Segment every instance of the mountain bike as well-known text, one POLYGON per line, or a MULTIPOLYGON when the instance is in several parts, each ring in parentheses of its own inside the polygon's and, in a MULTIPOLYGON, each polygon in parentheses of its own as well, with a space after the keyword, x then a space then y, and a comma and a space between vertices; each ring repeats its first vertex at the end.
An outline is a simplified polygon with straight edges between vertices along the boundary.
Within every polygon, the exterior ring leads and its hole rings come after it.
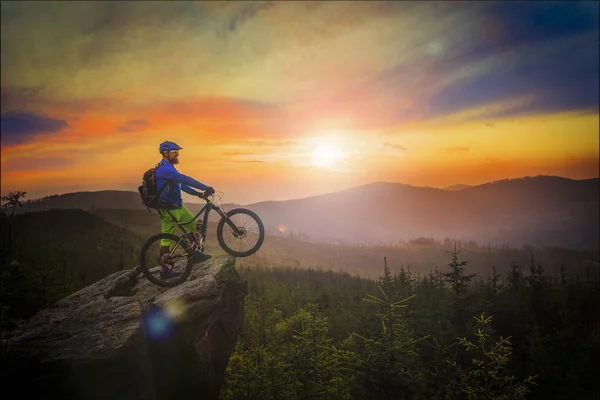
POLYGON ((168 212, 173 220, 184 233, 180 236, 167 233, 159 233, 149 238, 142 248, 140 254, 140 268, 144 275, 153 283, 162 287, 174 287, 187 280, 197 259, 202 259, 210 212, 214 210, 221 218, 218 223, 216 233, 219 245, 227 253, 235 257, 247 257, 257 252, 262 245, 265 235, 265 229, 262 221, 256 213, 248 209, 238 208, 225 212, 214 202, 214 195, 208 197, 201 193, 197 196, 207 202, 194 217, 191 222, 183 224, 178 222, 168 210, 160 210, 160 212, 168 212), (197 223, 197 233, 187 232, 183 227, 190 223, 197 223), (177 275, 170 278, 164 278, 160 275, 161 270, 170 271, 170 275, 177 275), (168 242, 169 252, 161 254, 161 245, 166 247, 168 242), (204 212, 204 217, 200 221, 199 216, 204 212))

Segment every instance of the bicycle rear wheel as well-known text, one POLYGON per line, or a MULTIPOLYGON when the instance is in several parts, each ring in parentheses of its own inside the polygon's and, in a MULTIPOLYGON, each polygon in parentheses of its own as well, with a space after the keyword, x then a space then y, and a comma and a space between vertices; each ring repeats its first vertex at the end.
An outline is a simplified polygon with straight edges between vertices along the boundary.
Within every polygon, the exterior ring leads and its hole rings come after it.
POLYGON ((143 274, 153 283, 162 287, 173 287, 182 283, 187 280, 191 272, 193 265, 192 259, 193 253, 191 248, 186 239, 172 234, 161 233, 153 236, 144 244, 140 253, 140 267, 143 274), (161 256, 160 252, 161 246, 161 240, 167 240, 171 243, 169 244, 170 252, 161 256), (178 274, 177 276, 167 278, 160 275, 163 266, 167 266, 169 270, 178 274))
POLYGON ((261 220, 257 214, 250 210, 241 208, 237 208, 226 213, 227 219, 222 217, 217 227, 217 238, 220 245, 227 253, 235 257, 246 257, 255 253, 261 246, 264 240, 265 234, 264 226, 261 220), (229 224, 228 220, 240 230, 242 234, 236 235, 229 224))

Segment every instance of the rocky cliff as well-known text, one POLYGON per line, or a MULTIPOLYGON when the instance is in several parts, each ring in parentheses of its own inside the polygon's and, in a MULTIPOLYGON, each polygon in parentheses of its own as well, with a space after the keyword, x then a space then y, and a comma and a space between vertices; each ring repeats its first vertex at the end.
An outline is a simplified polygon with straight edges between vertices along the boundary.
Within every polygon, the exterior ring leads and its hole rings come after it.
POLYGON ((91 399, 218 399, 225 369, 243 324, 243 306, 247 288, 235 269, 235 259, 224 255, 196 265, 188 281, 177 287, 168 289, 155 286, 135 270, 126 270, 111 275, 65 298, 26 321, 6 342, 2 356, 3 388, 14 388, 15 398, 23 398, 30 394, 38 398, 91 399))

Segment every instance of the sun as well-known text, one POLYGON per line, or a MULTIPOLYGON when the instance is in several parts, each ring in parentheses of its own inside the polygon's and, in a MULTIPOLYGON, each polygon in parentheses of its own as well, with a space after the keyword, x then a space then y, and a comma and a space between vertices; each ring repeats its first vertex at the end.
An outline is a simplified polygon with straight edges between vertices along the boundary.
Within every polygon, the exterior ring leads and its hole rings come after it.
POLYGON ((323 167, 328 167, 332 165, 341 158, 343 157, 343 154, 339 147, 336 144, 328 142, 322 142, 315 148, 312 154, 312 161, 313 165, 323 167))

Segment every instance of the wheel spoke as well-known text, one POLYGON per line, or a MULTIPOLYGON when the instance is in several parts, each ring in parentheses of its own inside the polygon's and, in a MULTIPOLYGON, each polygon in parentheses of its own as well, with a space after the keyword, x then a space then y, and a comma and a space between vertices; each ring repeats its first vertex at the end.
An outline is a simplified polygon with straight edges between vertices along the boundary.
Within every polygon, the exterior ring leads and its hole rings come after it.
POLYGON ((186 279, 193 265, 188 259, 190 252, 189 245, 175 236, 166 234, 153 236, 144 246, 144 250, 141 255, 140 265, 144 274, 151 281, 159 286, 170 287, 175 286, 182 282, 186 279), (161 277, 160 273, 164 268, 176 272, 177 276, 166 278, 161 277), (168 237, 170 244, 168 253, 161 253, 162 245, 161 240, 167 240, 168 237))
POLYGON ((222 223, 220 231, 220 239, 221 243, 224 247, 234 253, 243 254, 253 250, 258 245, 261 240, 262 225, 252 215, 245 212, 236 212, 233 214, 229 214, 228 217, 237 229, 241 230, 243 233, 237 237, 225 221, 222 223))

